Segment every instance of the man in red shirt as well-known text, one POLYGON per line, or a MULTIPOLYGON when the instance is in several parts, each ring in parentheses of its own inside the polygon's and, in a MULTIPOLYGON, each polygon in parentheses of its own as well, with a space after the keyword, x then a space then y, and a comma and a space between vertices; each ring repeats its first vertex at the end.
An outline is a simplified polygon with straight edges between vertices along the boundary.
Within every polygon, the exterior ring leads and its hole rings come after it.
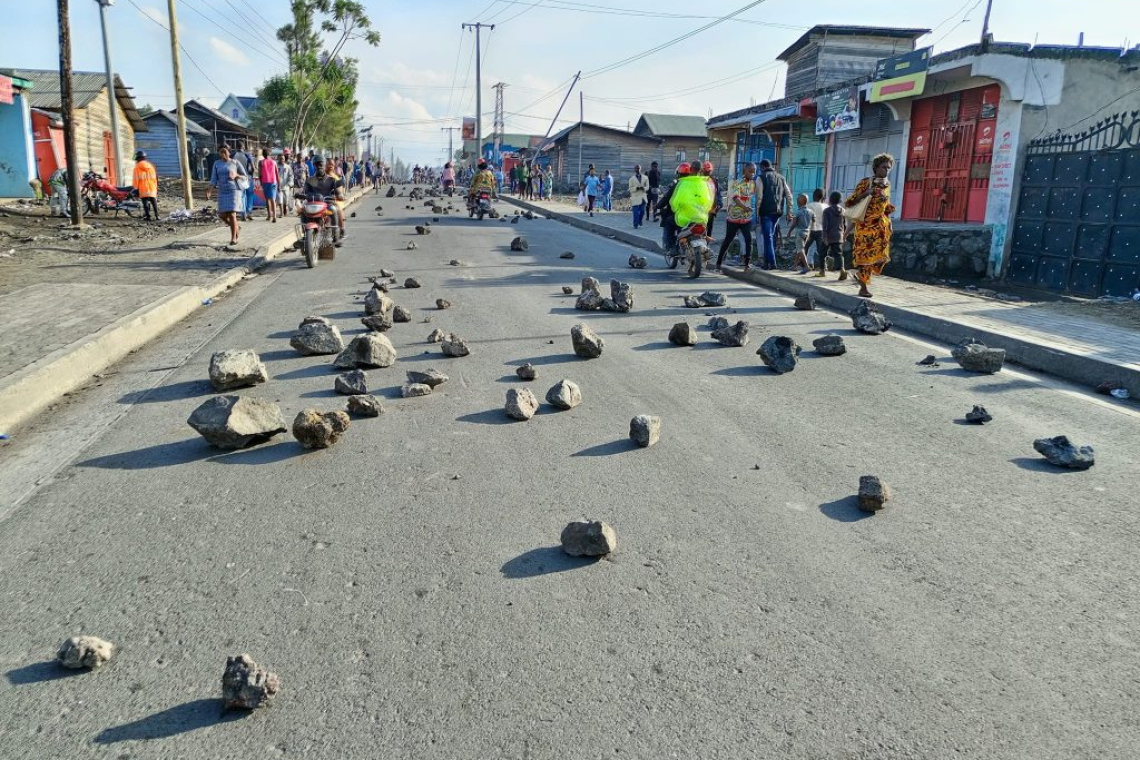
POLYGON ((275 223, 277 219, 277 205, 276 201, 278 189, 278 180, 277 165, 270 155, 270 150, 266 147, 262 152, 262 158, 258 163, 258 174, 261 184, 267 209, 267 220, 275 223))

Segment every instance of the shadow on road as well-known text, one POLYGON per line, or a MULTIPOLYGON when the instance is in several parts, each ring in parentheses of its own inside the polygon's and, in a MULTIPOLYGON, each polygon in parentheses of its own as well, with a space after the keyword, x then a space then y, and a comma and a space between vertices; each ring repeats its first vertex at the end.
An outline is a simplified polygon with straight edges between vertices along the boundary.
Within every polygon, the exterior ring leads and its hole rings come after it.
POLYGON ((516 360, 507 363, 507 366, 520 366, 528 363, 537 366, 584 361, 574 353, 565 353, 563 354, 558 354, 534 357, 516 360))
POLYGON ((853 495, 838 500, 820 505, 819 509, 823 514, 832 519, 841 522, 856 522, 871 517, 872 513, 860 509, 858 505, 858 497, 853 495))
POLYGON ((26 685, 62 679, 80 675, 87 671, 62 668, 55 659, 32 664, 10 670, 5 674, 8 681, 13 685, 26 685))
POLYGON ((511 579, 521 579, 568 571, 595 564, 598 558, 568 556, 558 545, 529 550, 505 563, 501 568, 502 576, 511 579))
POLYGON ((259 446, 238 450, 218 456, 211 457, 212 462, 228 465, 260 465, 274 463, 301 456, 310 452, 294 440, 284 440, 274 444, 259 446))
POLYGON ((1028 457, 1021 457, 1008 460, 1022 469, 1037 472, 1059 475, 1079 473, 1084 471, 1060 467, 1051 464, 1046 460, 1042 458, 1028 457))
POLYGON ((272 380, 281 380, 300 379, 321 376, 327 376, 331 373, 345 371, 333 366, 331 362, 317 364, 281 373, 273 376, 272 380))
POLYGON ((632 350, 637 351, 649 351, 673 348, 681 348, 667 341, 658 341, 632 347, 632 350))
POLYGON ((138 449, 94 458, 80 462, 75 466, 124 470, 147 469, 180 465, 207 459, 218 450, 210 447, 202 438, 191 438, 171 443, 159 444, 138 449))
POLYGON ((234 722, 247 716, 247 712, 223 711, 221 700, 215 698, 194 700, 168 709, 129 723, 106 729, 93 739, 96 744, 111 744, 124 741, 135 741, 165 738, 226 722, 234 722))
POLYGON ((456 418, 456 421, 461 422, 473 423, 487 425, 503 425, 516 423, 518 421, 508 417, 502 408, 498 408, 489 410, 460 416, 456 418))
POLYGON ((623 438, 618 440, 586 448, 572 455, 574 457, 594 457, 614 455, 635 450, 639 448, 631 439, 623 438))
POLYGON ((745 366, 725 368, 713 371, 709 374, 715 375, 733 377, 775 376, 775 374, 762 365, 747 365, 745 366))
POLYGON ((216 393, 208 380, 190 380, 128 393, 118 399, 118 403, 128 405, 147 403, 160 403, 207 395, 212 395, 216 393))

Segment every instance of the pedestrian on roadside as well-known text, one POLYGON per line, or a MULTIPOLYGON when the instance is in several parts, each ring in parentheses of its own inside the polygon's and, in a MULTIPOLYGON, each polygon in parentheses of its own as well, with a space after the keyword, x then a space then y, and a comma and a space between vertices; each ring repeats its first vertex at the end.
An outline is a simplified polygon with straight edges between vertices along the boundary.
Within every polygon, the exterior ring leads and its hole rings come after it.
POLYGON ((715 219, 718 213, 723 207, 723 197, 720 189, 719 184, 713 175, 714 167, 712 163, 708 161, 704 161, 700 167, 700 174, 706 178, 710 186, 714 200, 713 206, 708 218, 706 234, 711 237, 714 233, 715 219))
POLYGON ((845 202, 846 208, 851 209, 854 222, 853 264, 855 269, 855 278, 860 286, 859 297, 868 298, 873 297, 868 288, 873 276, 880 274, 890 259, 889 253, 892 228, 890 216, 896 209, 890 202, 890 185, 888 177, 894 163, 893 155, 883 153, 872 158, 872 175, 859 181, 853 193, 845 202))
POLYGON ((237 244, 239 235, 238 214, 244 207, 242 198, 244 191, 239 188, 238 179, 244 177, 248 183, 249 178, 242 163, 232 159, 228 146, 223 145, 219 152, 219 160, 212 165, 209 183, 218 189, 217 212, 221 220, 229 226, 231 233, 230 246, 237 244))
POLYGON ((846 221, 841 204, 843 200, 842 194, 836 191, 830 194, 828 205, 823 212, 822 227, 822 237, 826 246, 825 251, 819 258, 818 265, 818 270, 815 276, 821 278, 826 277, 827 258, 834 257, 838 264, 839 275, 838 280, 843 281, 847 279, 848 275, 845 265, 842 247, 844 241, 846 221))
POLYGON ((242 221, 251 221, 255 202, 255 193, 253 183, 253 179, 255 175, 253 158, 245 150, 245 143, 239 141, 237 149, 233 154, 232 159, 242 165, 245 172, 246 181, 242 190, 243 196, 243 204, 239 213, 242 221))
POLYGON ((146 152, 140 150, 136 152, 134 158, 135 162, 132 184, 141 199, 144 213, 144 221, 158 221, 159 217, 157 203, 157 194, 158 190, 157 173, 155 166, 147 160, 146 152))
POLYGON ((278 179, 277 164, 270 156, 269 148, 262 148, 262 157, 258 163, 258 176, 259 176, 267 211, 267 221, 277 223, 277 209, 278 179))
POLYGON ((58 167, 50 176, 48 182, 51 195, 49 201, 49 215, 68 218, 70 214, 69 205, 68 175, 66 167, 58 167))
POLYGON ((802 193, 797 196, 797 209, 794 213, 788 232, 793 238, 795 254, 792 267, 800 266, 799 275, 809 274, 809 267, 807 257, 807 247, 811 230, 815 223, 815 216, 808 207, 808 196, 802 193))
POLYGON ((288 152, 286 151, 278 155, 277 166, 278 183, 277 194, 277 209, 279 217, 288 215, 288 200, 293 192, 294 183, 292 166, 289 160, 288 152))
POLYGON ((780 218, 785 212, 791 222, 792 208, 792 194, 784 177, 776 171, 767 158, 760 161, 760 173, 759 180, 762 192, 759 203, 758 212, 764 251, 764 261, 762 268, 768 270, 776 268, 776 247, 775 236, 780 218))
POLYGON ((649 183, 649 187, 647 193, 647 208, 652 213, 652 217, 651 221, 658 221, 659 217, 659 213, 657 207, 661 192, 660 187, 661 182, 659 166, 657 161, 652 161, 646 176, 649 183))
POLYGON ((814 216, 814 221, 809 233, 809 237, 804 251, 813 250, 813 255, 808 257, 808 267, 816 267, 820 258, 826 255, 826 243, 824 242, 822 229, 823 215, 826 208, 824 202, 824 191, 821 187, 813 190, 812 201, 808 204, 808 208, 814 216))
POLYGON ((755 177, 756 165, 748 162, 743 169, 741 178, 729 184, 728 210, 726 220, 726 232, 719 251, 716 267, 717 271, 721 271, 728 248, 735 237, 739 234, 743 239, 743 251, 742 262, 744 271, 749 271, 753 253, 753 241, 752 230, 754 218, 754 209, 760 189, 755 177))
POLYGON ((208 152, 206 148, 201 148, 196 151, 195 158, 195 179, 198 181, 206 181, 207 160, 208 152))
POLYGON ((640 165, 635 165, 634 174, 628 182, 628 186, 631 200, 634 230, 640 228, 644 222, 649 184, 647 175, 642 174, 640 165))
POLYGON ((545 199, 549 201, 552 197, 554 182, 554 175, 552 166, 548 166, 545 173, 544 191, 545 199))
POLYGON ((530 178, 529 167, 524 161, 518 165, 518 182, 519 184, 518 195, 525 199, 530 197, 530 178))
POLYGON ((601 181, 597 175, 594 166, 591 165, 585 178, 582 184, 582 189, 585 191, 587 203, 587 210, 590 217, 594 217, 594 210, 598 195, 600 191, 601 181))
POLYGON ((606 211, 612 211, 612 200, 614 188, 614 179, 609 169, 605 170, 601 185, 602 208, 606 211))

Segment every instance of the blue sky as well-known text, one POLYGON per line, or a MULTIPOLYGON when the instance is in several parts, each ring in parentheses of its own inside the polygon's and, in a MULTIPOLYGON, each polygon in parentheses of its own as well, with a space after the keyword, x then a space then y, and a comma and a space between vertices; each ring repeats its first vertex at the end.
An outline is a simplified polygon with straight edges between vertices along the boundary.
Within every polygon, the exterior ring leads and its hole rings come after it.
MULTIPOLYGON (((505 81, 506 131, 544 134, 563 94, 552 91, 579 70, 590 72, 648 49, 746 5, 746 0, 710 0, 700 3, 671 0, 363 0, 382 39, 380 47, 349 50, 361 60, 360 111, 405 161, 438 162, 446 151, 447 134, 439 129, 474 113, 473 34, 459 30, 461 22, 480 20, 498 24, 494 32, 484 33, 483 98, 484 132, 490 132, 494 82, 505 81)), ((721 113, 783 95, 782 67, 773 58, 814 23, 851 24, 938 28, 918 43, 946 51, 978 39, 986 0, 952 0, 942 3, 895 0, 767 0, 756 7, 681 44, 582 82, 586 120, 623 127, 644 111, 699 114, 721 113)), ((289 20, 288 0, 178 0, 181 40, 192 61, 183 56, 185 93, 216 107, 227 93, 252 94, 265 78, 284 69, 284 59, 272 31, 289 20)), ((1140 44, 1140 3, 1135 0, 995 0, 991 28, 998 40, 1073 44, 1082 30, 1088 45, 1140 44)), ((141 104, 170 108, 173 102, 168 36, 156 22, 166 23, 166 0, 116 0, 110 14, 115 68, 141 104)), ((56 3, 2 0, 21 11, 8 19, 0 66, 53 69, 58 63, 56 3)), ((102 70, 102 51, 96 0, 71 0, 74 66, 78 70, 102 70)), ((577 119, 577 91, 562 116, 567 123, 577 119)))

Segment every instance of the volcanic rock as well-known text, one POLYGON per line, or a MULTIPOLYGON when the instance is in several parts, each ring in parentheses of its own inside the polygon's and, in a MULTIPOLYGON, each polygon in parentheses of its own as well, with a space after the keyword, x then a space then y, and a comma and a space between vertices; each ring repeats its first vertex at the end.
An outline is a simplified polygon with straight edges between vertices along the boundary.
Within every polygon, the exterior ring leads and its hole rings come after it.
POLYGON ((397 355, 396 350, 387 336, 380 333, 373 332, 355 337, 344 350, 337 357, 334 362, 334 367, 344 369, 382 367, 390 366, 396 361, 397 355))
POLYGON ((707 326, 712 330, 717 330, 728 327, 730 324, 729 320, 725 317, 721 316, 714 316, 708 321, 707 326))
POLYGON ((573 292, 573 288, 570 286, 563 286, 562 289, 563 294, 570 295, 572 295, 574 291, 573 292))
POLYGON ((393 308, 392 317, 393 321, 399 323, 407 323, 412 321, 412 316, 410 311, 405 307, 401 305, 397 305, 393 308))
POLYGON ((357 369, 343 373, 337 377, 334 386, 335 392, 345 395, 361 395, 368 394, 369 390, 367 384, 367 375, 361 370, 357 369))
POLYGON ((611 281, 610 285, 611 293, 611 299, 614 305, 613 310, 624 313, 628 313, 633 308, 634 296, 632 286, 627 283, 622 283, 615 279, 611 281))
POLYGON ((582 396, 581 391, 578 385, 572 381, 563 379, 550 388, 546 394, 546 401, 552 405, 560 409, 566 410, 574 408, 582 402, 582 396))
POLYGON ((350 423, 350 419, 344 411, 333 411, 323 412, 313 409, 307 409, 300 412, 294 420, 292 431, 295 438, 304 448, 311 449, 328 448, 337 442, 342 434, 346 431, 350 423))
POLYGON ((859 485, 858 502, 860 509, 870 512, 876 512, 882 509, 886 502, 890 500, 892 495, 890 487, 877 476, 871 475, 865 475, 860 477, 859 485))
POLYGON ((559 258, 569 260, 576 258, 574 252, 568 251, 560 254, 559 258))
POLYGON ((712 338, 723 345, 733 347, 744 347, 749 341, 748 335, 749 327, 748 322, 742 320, 730 327, 725 327, 715 330, 711 334, 712 338))
POLYGON ((1094 466, 1095 458, 1093 447, 1089 446, 1076 446, 1066 436, 1062 435, 1051 438, 1044 438, 1035 440, 1033 446, 1036 451, 1041 454, 1053 465, 1067 469, 1086 470, 1094 466))
POLYGON ((436 299, 436 305, 438 309, 442 310, 446 309, 451 308, 452 305, 450 301, 440 298, 442 299, 436 299))
POLYGON ((992 421, 992 417, 984 407, 980 405, 974 405, 971 411, 966 414, 965 418, 968 422, 976 424, 984 424, 992 421))
POLYGON ((794 339, 784 336, 773 336, 766 339, 757 352, 766 366, 778 374, 785 374, 795 369, 801 349, 794 339))
POLYGON ((727 298, 723 293, 707 291, 698 297, 698 299, 704 307, 723 307, 727 305, 727 298))
POLYGON ((638 415, 631 419, 629 437, 640 447, 650 447, 659 441, 661 427, 661 417, 646 415, 638 415))
POLYGON ((794 307, 799 310, 815 310, 817 307, 816 300, 812 294, 808 293, 797 297, 794 301, 794 307))
POLYGON ((248 349, 231 349, 215 353, 211 358, 209 366, 209 377, 214 388, 219 391, 224 391, 263 383, 268 380, 267 370, 255 351, 248 349))
POLYGON ((527 388, 511 388, 506 394, 505 413, 515 420, 525 421, 531 419, 537 411, 539 403, 531 390, 527 388))
POLYGON ((984 344, 973 339, 967 339, 952 349, 952 355, 962 368, 968 371, 988 374, 992 374, 1000 371, 1004 363, 1006 353, 1004 349, 989 348, 984 344))
POLYGON ((244 709, 251 710, 266 706, 279 691, 281 684, 279 676, 261 667, 247 654, 228 657, 222 680, 222 696, 224 709, 244 709))
POLYGON ((695 330, 686 322, 678 322, 672 327, 668 335, 668 341, 673 344, 679 346, 692 346, 696 344, 697 340, 697 336, 695 330))
POLYGON ((648 265, 648 259, 643 256, 638 256, 635 254, 631 254, 627 262, 629 267, 637 269, 645 269, 648 265))
POLYGON ((561 531, 560 540, 562 550, 567 554, 573 556, 587 556, 591 557, 604 556, 616 550, 617 544, 617 538, 615 530, 603 521, 585 520, 571 522, 561 531))
POLYGON ((72 636, 61 643, 56 654, 57 662, 63 667, 69 669, 98 669, 113 658, 115 650, 114 644, 94 636, 72 636))
POLYGON ((385 412, 383 406, 379 399, 372 395, 354 395, 349 397, 347 404, 347 410, 350 414, 363 417, 376 417, 385 412))
POLYGON ((601 356, 604 346, 604 340, 593 332, 587 325, 580 323, 573 326, 571 330, 571 335, 574 353, 580 357, 588 359, 597 358, 601 356))
POLYGON ((837 335, 827 335, 813 341, 813 345, 817 353, 822 356, 839 356, 845 354, 847 350, 843 338, 837 335))
POLYGON ((595 278, 591 276, 585 276, 581 282, 581 292, 584 293, 591 290, 596 291, 600 291, 600 282, 595 278))
POLYGON ((287 429, 285 420, 278 405, 268 400, 232 395, 223 395, 208 399, 196 408, 187 421, 189 425, 212 445, 224 449, 238 449, 262 443, 287 429))
POLYGON ((525 237, 517 236, 510 242, 510 250, 517 252, 526 252, 529 248, 529 244, 525 237))
POLYGON ((420 288, 421 286, 418 280, 412 277, 410 277, 405 280, 404 285, 405 288, 410 289, 420 288))
POLYGON ((536 379, 538 375, 536 367, 530 363, 526 363, 516 368, 516 374, 521 380, 532 381, 536 379))
POLYGON ((850 313, 854 329, 867 334, 877 335, 888 331, 892 325, 891 321, 868 300, 862 300, 850 313))

